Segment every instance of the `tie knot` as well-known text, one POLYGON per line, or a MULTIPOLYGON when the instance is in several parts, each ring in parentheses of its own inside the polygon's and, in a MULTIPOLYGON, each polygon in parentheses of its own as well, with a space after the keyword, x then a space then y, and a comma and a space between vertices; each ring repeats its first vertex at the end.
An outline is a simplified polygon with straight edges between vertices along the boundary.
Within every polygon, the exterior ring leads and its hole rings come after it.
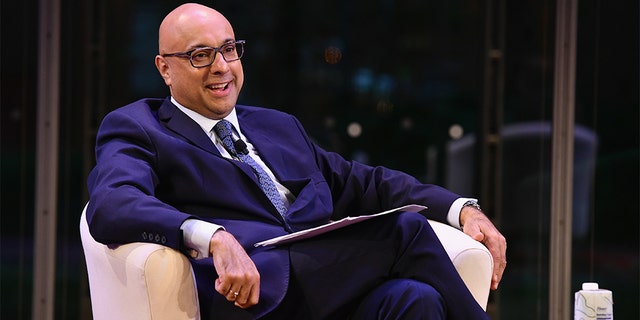
POLYGON ((215 125, 214 124, 213 130, 218 137, 221 141, 225 149, 233 156, 237 155, 236 149, 233 142, 232 133, 233 128, 232 124, 228 121, 224 119, 220 121, 215 125))
POLYGON ((222 140, 226 139, 227 137, 231 139, 233 127, 231 123, 228 121, 223 119, 218 122, 213 128, 214 131, 218 137, 222 140))

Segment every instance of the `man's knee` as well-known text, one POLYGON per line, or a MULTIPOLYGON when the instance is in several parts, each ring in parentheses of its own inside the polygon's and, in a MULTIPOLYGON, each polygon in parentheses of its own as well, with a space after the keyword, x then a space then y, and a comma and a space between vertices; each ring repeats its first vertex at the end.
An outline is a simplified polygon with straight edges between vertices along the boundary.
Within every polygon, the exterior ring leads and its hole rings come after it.
POLYGON ((420 214, 407 212, 397 215, 396 226, 400 228, 397 230, 402 230, 403 234, 407 236, 412 237, 420 235, 425 236, 425 231, 431 228, 426 218, 420 214))
POLYGON ((353 319, 445 319, 445 305, 442 296, 434 288, 427 284, 409 279, 394 279, 386 282, 379 286, 362 301, 355 314, 353 319))

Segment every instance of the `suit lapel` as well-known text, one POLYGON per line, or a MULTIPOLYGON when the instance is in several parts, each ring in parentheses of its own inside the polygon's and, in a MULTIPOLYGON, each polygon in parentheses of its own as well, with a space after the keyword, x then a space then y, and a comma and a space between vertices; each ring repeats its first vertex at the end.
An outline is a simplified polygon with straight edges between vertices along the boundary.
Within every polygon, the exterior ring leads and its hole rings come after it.
POLYGON ((280 142, 272 141, 266 133, 255 128, 259 128, 259 124, 253 124, 249 121, 244 121, 240 119, 238 120, 243 122, 241 123, 243 135, 244 134, 258 151, 260 157, 274 174, 278 180, 282 181, 284 177, 281 170, 285 168, 285 162, 281 152, 277 149, 280 142))
POLYGON ((161 121, 165 124, 167 128, 180 135, 195 145, 213 154, 221 157, 220 153, 210 139, 204 132, 200 126, 194 121, 172 104, 169 99, 165 99, 158 112, 160 121, 161 121))
POLYGON ((230 162, 241 170, 246 175, 255 182, 256 186, 260 189, 260 184, 252 168, 248 165, 239 161, 224 158, 208 136, 204 132, 198 124, 172 104, 170 100, 166 99, 161 106, 158 112, 160 120, 165 123, 167 128, 182 136, 193 144, 213 154, 230 162))

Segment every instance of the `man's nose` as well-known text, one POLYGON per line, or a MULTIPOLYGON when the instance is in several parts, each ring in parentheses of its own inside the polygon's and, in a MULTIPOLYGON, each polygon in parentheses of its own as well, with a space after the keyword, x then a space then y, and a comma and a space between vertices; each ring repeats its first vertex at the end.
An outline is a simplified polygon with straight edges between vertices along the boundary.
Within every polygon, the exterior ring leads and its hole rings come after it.
POLYGON ((229 66, 223 56, 221 52, 215 52, 214 55, 214 60, 210 67, 210 72, 215 74, 218 73, 225 73, 229 71, 229 66))

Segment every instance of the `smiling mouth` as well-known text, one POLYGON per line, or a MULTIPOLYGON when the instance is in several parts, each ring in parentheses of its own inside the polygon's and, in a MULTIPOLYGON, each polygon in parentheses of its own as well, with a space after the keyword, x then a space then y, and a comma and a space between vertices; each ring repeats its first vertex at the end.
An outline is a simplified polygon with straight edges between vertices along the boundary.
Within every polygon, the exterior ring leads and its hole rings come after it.
POLYGON ((208 85, 207 88, 218 91, 222 90, 226 90, 228 87, 230 82, 226 82, 228 83, 224 83, 208 85))

